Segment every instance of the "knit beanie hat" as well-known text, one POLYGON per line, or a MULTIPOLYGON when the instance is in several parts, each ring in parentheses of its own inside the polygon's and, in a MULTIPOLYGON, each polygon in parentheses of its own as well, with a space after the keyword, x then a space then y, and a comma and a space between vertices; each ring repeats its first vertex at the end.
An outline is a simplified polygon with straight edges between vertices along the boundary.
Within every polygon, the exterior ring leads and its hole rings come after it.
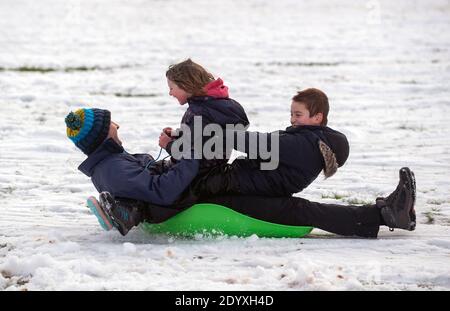
POLYGON ((66 116, 65 121, 67 128, 67 137, 82 151, 87 155, 91 154, 108 136, 111 120, 111 113, 107 110, 92 108, 83 108, 73 112, 71 112, 66 116))

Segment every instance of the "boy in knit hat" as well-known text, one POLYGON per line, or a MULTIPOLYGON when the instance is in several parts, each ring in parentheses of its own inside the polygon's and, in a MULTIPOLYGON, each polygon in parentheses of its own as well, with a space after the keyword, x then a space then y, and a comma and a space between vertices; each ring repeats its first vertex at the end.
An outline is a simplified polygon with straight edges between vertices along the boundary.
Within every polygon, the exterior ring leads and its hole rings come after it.
POLYGON ((65 120, 67 127, 67 136, 81 151, 87 155, 91 154, 106 138, 109 133, 111 121, 111 116, 110 111, 92 108, 94 109, 80 109, 75 112, 70 112, 67 116, 65 120))
MULTIPOLYGON (((125 151, 118 136, 119 125, 111 121, 111 113, 107 110, 92 108, 84 108, 68 114, 65 119, 68 138, 84 153, 89 157, 80 164, 79 170, 89 177, 99 192, 107 191, 117 197, 131 198, 151 203, 160 206, 172 205, 189 185, 198 172, 199 166, 199 160, 182 159, 165 172, 156 172, 152 169, 152 165, 155 161, 153 157, 147 154, 130 154, 125 151)), ((128 232, 131 224, 137 224, 142 221, 143 217, 149 217, 144 213, 138 212, 135 205, 128 208, 115 205, 107 210, 101 208, 99 202, 91 196, 88 200, 88 206, 98 219, 102 227, 106 230, 116 227, 124 235, 128 232)))

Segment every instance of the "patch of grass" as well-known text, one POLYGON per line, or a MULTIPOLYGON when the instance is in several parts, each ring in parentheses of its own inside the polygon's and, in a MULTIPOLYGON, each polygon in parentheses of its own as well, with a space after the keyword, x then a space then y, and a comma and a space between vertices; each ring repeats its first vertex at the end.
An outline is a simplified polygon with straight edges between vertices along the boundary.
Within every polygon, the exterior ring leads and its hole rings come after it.
POLYGON ((53 68, 31 67, 19 67, 17 68, 12 68, 4 70, 6 71, 12 71, 21 72, 40 73, 44 73, 53 72, 57 70, 53 68))
POLYGON ((11 186, 7 186, 9 187, 0 188, 0 193, 9 194, 13 194, 11 193, 17 189, 18 188, 11 186))
POLYGON ((436 205, 440 205, 446 202, 444 200, 432 199, 430 200, 428 200, 427 203, 429 204, 436 205))
POLYGON ((341 200, 347 196, 345 195, 336 193, 332 193, 330 194, 323 194, 320 196, 324 199, 332 199, 341 200))
POLYGON ((118 68, 128 68, 132 66, 128 65, 122 65, 124 66, 112 67, 88 66, 65 67, 61 68, 46 67, 32 66, 25 66, 8 68, 6 67, 0 67, 0 72, 5 71, 17 72, 28 73, 40 73, 63 72, 69 73, 74 72, 78 72, 99 71, 103 71, 112 70, 118 68))
POLYGON ((45 123, 47 120, 46 116, 44 115, 46 115, 44 112, 42 115, 41 113, 41 117, 40 115, 36 120, 41 124, 45 123))
POLYGON ((441 207, 433 207, 428 211, 423 213, 424 215, 427 219, 427 224, 431 224, 435 223, 436 219, 436 216, 441 215, 441 207))
POLYGON ((14 72, 33 73, 46 73, 62 71, 63 72, 89 71, 97 70, 101 68, 95 66, 93 67, 87 67, 83 66, 79 67, 74 67, 60 68, 62 69, 57 68, 45 67, 22 66, 20 67, 10 68, 0 67, 0 71, 10 71, 14 72))
POLYGON ((159 94, 152 93, 144 94, 140 94, 122 93, 118 92, 114 93, 94 92, 91 92, 90 95, 99 96, 113 96, 123 98, 152 98, 160 96, 159 94))
POLYGON ((159 95, 151 93, 149 94, 139 94, 121 93, 114 93, 114 96, 118 97, 133 98, 143 98, 156 97, 159 95))
POLYGON ((403 124, 399 126, 398 125, 397 129, 406 130, 417 132, 423 132, 424 130, 424 126, 422 125, 419 126, 415 125, 409 125, 403 124))
POLYGON ((376 202, 373 200, 365 200, 357 198, 350 198, 345 200, 346 202, 352 205, 368 205, 373 204, 376 202))
POLYGON ((272 62, 265 63, 259 62, 255 63, 255 66, 260 67, 258 66, 267 65, 271 66, 290 67, 333 67, 341 65, 341 63, 337 62, 284 62, 274 61, 272 62))
POLYGON ((348 195, 334 192, 330 194, 328 193, 324 194, 323 193, 321 197, 324 199, 330 199, 341 200, 347 202, 348 204, 355 205, 363 205, 374 204, 374 201, 372 200, 367 200, 356 198, 347 198, 350 196, 348 195))
POLYGON ((0 198, 6 198, 10 196, 18 188, 11 186, 6 187, 0 188, 0 198))
POLYGON ((427 219, 426 225, 427 224, 433 224, 435 221, 434 213, 430 211, 426 212, 424 214, 427 219))

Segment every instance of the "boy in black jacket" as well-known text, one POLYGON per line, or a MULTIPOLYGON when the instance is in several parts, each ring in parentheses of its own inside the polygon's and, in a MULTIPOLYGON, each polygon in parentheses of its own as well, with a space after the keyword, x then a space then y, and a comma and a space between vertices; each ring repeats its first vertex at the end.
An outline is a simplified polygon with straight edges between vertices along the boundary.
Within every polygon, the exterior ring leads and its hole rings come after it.
POLYGON ((349 145, 345 135, 326 126, 329 109, 328 97, 320 90, 311 88, 300 92, 292 98, 290 126, 284 131, 275 132, 271 134, 246 132, 235 132, 234 149, 249 154, 253 153, 252 146, 256 146, 256 142, 267 140, 267 144, 272 151, 278 147, 278 160, 278 166, 274 169, 265 170, 260 168, 263 161, 257 152, 256 159, 238 159, 229 165, 224 165, 214 168, 201 178, 197 178, 191 186, 199 196, 204 197, 227 193, 272 196, 290 196, 301 191, 314 181, 322 170, 327 178, 333 175, 347 160, 349 153, 349 145))

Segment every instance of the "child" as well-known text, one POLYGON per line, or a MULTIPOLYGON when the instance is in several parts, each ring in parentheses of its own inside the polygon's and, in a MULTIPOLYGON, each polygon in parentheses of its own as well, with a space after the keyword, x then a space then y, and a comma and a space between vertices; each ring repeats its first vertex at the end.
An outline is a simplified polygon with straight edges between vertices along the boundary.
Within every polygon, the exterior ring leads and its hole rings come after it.
MULTIPOLYGON (((65 119, 67 130, 67 135, 78 148, 88 156, 86 160, 81 163, 79 170, 89 177, 99 192, 107 191, 118 197, 132 198, 162 206, 173 205, 198 173, 199 167, 199 161, 194 159, 182 159, 162 174, 153 170, 150 164, 155 160, 149 154, 130 154, 125 151, 118 136, 119 125, 111 121, 111 115, 109 110, 95 109, 82 109, 69 113, 65 119)), ((87 203, 104 229, 109 230, 113 227, 113 223, 109 215, 100 209, 98 201, 94 198, 90 198, 87 203)), ((134 208, 121 211, 113 209, 111 213, 121 213, 121 217, 125 217, 130 222, 141 221, 146 213, 137 213, 134 208)), ((165 217, 170 217, 171 209, 163 210, 159 212, 165 217)), ((127 231, 121 231, 125 235, 127 231)))
MULTIPOLYGON (((242 106, 237 102, 229 97, 228 88, 219 77, 216 81, 212 74, 190 59, 188 59, 180 63, 170 66, 166 73, 167 81, 169 89, 169 94, 177 99, 180 105, 188 104, 189 106, 182 119, 181 123, 189 127, 192 136, 191 143, 193 147, 196 140, 201 140, 201 144, 212 136, 203 136, 202 133, 195 133, 194 118, 201 117, 201 123, 199 127, 203 130, 208 124, 217 124, 224 130, 227 124, 240 125, 244 128, 248 127, 249 123, 247 116, 242 106)), ((162 132, 159 139, 159 145, 163 148, 172 156, 174 152, 172 147, 175 141, 172 127, 165 127, 162 132)), ((203 156, 200 163, 201 169, 206 169, 222 164, 226 163, 230 155, 225 151, 220 159, 205 160, 203 156)))
MULTIPOLYGON (((327 95, 318 89, 310 88, 300 92, 292 98, 290 125, 285 131, 277 131, 279 142, 279 166, 273 170, 260 170, 259 165, 260 159, 237 159, 230 165, 223 165, 213 169, 201 178, 197 178, 191 187, 200 195, 209 196, 224 193, 249 194, 268 196, 288 196, 301 191, 314 181, 322 170, 327 178, 333 175, 347 160, 349 153, 349 145, 345 135, 326 126, 328 121, 329 105, 327 95)), ((250 152, 252 133, 248 132, 236 132, 236 143, 240 140, 239 136, 245 140, 245 144, 240 145, 235 144, 235 148, 246 153, 250 152)), ((258 137, 266 134, 256 133, 258 137)))
MULTIPOLYGON (((117 228, 122 235, 126 235, 130 229, 143 221, 158 223, 172 216, 181 210, 178 206, 157 206, 153 204, 173 204, 197 173, 199 165, 198 160, 182 159, 164 174, 155 174, 148 166, 149 161, 154 161, 151 156, 142 154, 130 155, 123 148, 117 132, 119 126, 111 121, 109 111, 97 109, 81 109, 66 116, 67 135, 88 157, 78 168, 90 178, 100 193, 100 201, 93 197, 88 198, 88 205, 104 229, 117 228), (119 199, 124 197, 129 199, 119 199)), ((376 204, 361 206, 345 206, 312 202, 300 198, 288 197, 267 198, 262 196, 227 196, 207 198, 200 202, 220 204, 255 218, 275 223, 302 226, 313 226, 331 232, 343 235, 366 237, 376 237, 381 225, 408 230, 415 230, 415 182, 413 173, 407 168, 402 168, 399 173, 400 180, 396 190, 390 195, 384 198, 377 198, 376 204)))

